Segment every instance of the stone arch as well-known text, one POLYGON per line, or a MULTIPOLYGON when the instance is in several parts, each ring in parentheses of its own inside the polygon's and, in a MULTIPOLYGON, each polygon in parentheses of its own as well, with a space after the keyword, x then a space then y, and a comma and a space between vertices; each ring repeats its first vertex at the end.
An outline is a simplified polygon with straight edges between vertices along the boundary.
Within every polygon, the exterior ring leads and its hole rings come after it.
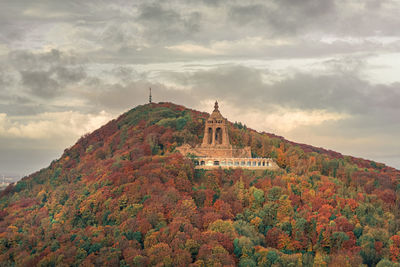
POLYGON ((222 130, 219 126, 217 129, 216 127, 215 136, 215 143, 218 144, 222 144, 222 130))
POLYGON ((213 130, 210 126, 208 129, 208 144, 212 144, 213 132, 213 130))

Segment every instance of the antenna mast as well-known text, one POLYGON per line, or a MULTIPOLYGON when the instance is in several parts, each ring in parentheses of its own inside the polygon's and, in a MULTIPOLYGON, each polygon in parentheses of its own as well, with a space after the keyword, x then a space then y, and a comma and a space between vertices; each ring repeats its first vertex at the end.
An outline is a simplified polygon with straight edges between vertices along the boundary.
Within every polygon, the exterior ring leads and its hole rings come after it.
POLYGON ((151 91, 151 87, 149 87, 149 103, 152 103, 152 96, 151 91))

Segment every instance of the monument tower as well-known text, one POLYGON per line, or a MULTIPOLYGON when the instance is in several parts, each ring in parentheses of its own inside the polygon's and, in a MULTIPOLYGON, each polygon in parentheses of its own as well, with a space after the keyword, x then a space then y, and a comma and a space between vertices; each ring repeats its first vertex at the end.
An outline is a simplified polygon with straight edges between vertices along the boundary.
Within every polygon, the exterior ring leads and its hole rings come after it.
POLYGON ((219 110, 218 102, 216 101, 214 106, 214 110, 205 122, 203 141, 199 146, 191 147, 188 143, 176 148, 182 155, 195 155, 196 157, 195 164, 197 168, 205 169, 222 168, 234 168, 257 169, 279 169, 278 165, 270 158, 252 158, 251 153, 251 148, 248 146, 241 148, 234 147, 230 144, 228 130, 229 123, 221 114, 219 110))
POLYGON ((205 148, 208 147, 212 147, 230 149, 232 148, 229 141, 228 130, 227 125, 227 121, 221 114, 218 108, 218 102, 216 101, 214 106, 214 110, 210 116, 206 121, 205 126, 203 141, 201 146, 205 148))

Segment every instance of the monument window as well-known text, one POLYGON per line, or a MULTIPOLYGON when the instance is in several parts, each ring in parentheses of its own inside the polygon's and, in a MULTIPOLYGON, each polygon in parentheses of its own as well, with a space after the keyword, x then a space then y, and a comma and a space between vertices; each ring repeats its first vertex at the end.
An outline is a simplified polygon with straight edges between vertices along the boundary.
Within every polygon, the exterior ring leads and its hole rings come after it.
POLYGON ((230 160, 228 163, 228 166, 232 166, 233 164, 232 160, 231 162, 230 160))
POLYGON ((201 165, 205 165, 205 161, 201 161, 200 165, 201 163, 201 165))
POLYGON ((212 131, 213 133, 211 126, 208 130, 208 144, 212 144, 212 139, 213 135, 212 131))
POLYGON ((214 164, 215 166, 219 166, 219 164, 220 166, 219 161, 214 161, 214 164))
POLYGON ((266 166, 269 166, 269 162, 268 163, 267 161, 266 166))
POLYGON ((253 166, 256 166, 257 162, 254 161, 253 164, 253 166))
POLYGON ((265 166, 265 162, 264 163, 263 161, 262 166, 265 166))
POLYGON ((261 166, 261 162, 258 162, 258 166, 261 166))
POLYGON ((219 126, 216 130, 215 135, 215 140, 217 144, 222 144, 222 130, 219 126))
POLYGON ((195 165, 198 166, 199 165, 199 161, 194 161, 195 165))
POLYGON ((247 163, 247 166, 251 166, 251 162, 249 160, 247 163))
POLYGON ((241 166, 245 166, 245 161, 241 161, 241 166))
POLYGON ((235 161, 234 165, 237 166, 239 166, 239 162, 237 161, 235 161))

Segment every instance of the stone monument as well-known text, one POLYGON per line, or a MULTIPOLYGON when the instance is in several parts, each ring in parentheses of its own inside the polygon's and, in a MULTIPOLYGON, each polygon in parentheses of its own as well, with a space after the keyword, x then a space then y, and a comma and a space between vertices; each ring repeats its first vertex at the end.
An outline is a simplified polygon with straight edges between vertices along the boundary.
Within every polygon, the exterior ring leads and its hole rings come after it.
POLYGON ((219 110, 218 102, 216 101, 214 106, 214 110, 206 121, 205 123, 204 134, 202 143, 194 148, 187 144, 185 144, 177 148, 179 152, 186 156, 190 154, 196 156, 195 163, 197 168, 209 169, 222 167, 223 168, 238 167, 250 169, 276 169, 280 167, 271 159, 267 158, 252 158, 251 153, 251 149, 249 146, 242 148, 235 148, 230 144, 228 132, 228 122, 221 114, 219 110))

